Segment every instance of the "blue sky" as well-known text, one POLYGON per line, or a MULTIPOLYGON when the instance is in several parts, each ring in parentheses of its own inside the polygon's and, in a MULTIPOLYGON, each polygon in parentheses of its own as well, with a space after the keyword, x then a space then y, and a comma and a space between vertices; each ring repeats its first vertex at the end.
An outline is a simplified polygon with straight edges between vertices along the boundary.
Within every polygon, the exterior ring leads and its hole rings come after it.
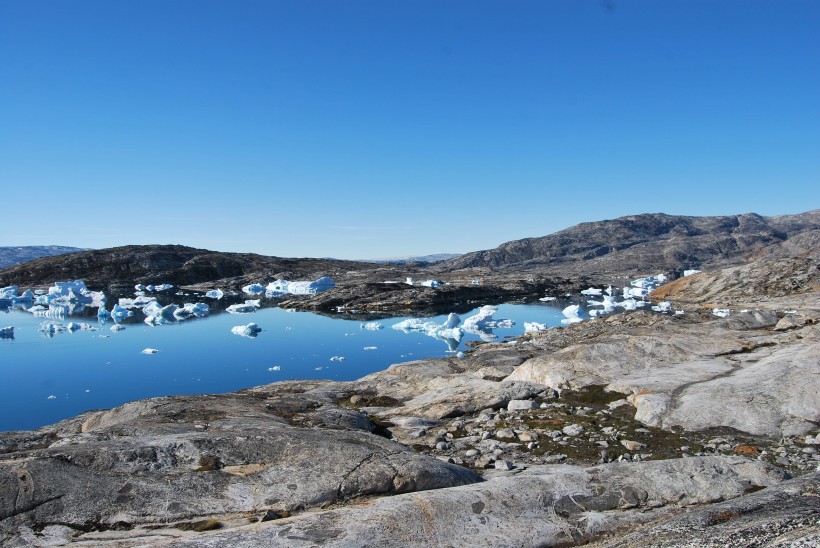
POLYGON ((646 212, 698 215, 797 213, 820 207, 820 2, 601 0, 532 1, 211 1, 207 0, 69 1, 0 0, 0 179, 6 204, 0 219, 0 245, 70 245, 99 248, 125 244, 176 243, 226 251, 248 251, 281 256, 372 258, 487 249, 509 240, 545 235, 578 223, 646 212))

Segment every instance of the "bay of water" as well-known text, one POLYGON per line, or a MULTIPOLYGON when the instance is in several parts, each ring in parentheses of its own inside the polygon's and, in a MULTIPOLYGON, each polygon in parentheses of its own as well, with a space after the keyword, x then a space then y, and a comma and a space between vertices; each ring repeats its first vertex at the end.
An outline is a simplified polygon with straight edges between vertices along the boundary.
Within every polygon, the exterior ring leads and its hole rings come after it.
MULTIPOLYGON (((0 431, 33 429, 94 409, 107 409, 129 401, 156 396, 221 393, 288 379, 311 379, 354 380, 394 364, 423 358, 453 356, 453 351, 444 342, 420 333, 407 333, 391 328, 407 316, 377 320, 385 328, 371 331, 358 320, 332 318, 307 312, 289 312, 277 307, 267 307, 250 314, 211 313, 207 316, 153 327, 143 323, 140 311, 123 323, 125 330, 111 332, 112 321, 100 325, 95 317, 70 317, 57 323, 86 322, 100 329, 60 333, 49 338, 38 331, 43 322, 52 322, 16 308, 0 314, 0 327, 14 326, 14 339, 0 339, 0 431), (232 327, 255 322, 264 330, 254 339, 232 334, 232 327), (146 348, 158 349, 156 354, 141 353, 146 348), (344 357, 343 361, 331 360, 334 356, 344 357)), ((553 326, 560 326, 561 310, 567 303, 500 304, 494 318, 515 320, 515 327, 493 330, 499 340, 524 333, 524 322, 538 322, 553 326)), ((478 334, 467 333, 455 350, 467 350, 466 341, 480 339, 478 334)), ((463 320, 477 312, 478 308, 459 315, 463 320)), ((446 314, 428 319, 443 324, 446 314)))

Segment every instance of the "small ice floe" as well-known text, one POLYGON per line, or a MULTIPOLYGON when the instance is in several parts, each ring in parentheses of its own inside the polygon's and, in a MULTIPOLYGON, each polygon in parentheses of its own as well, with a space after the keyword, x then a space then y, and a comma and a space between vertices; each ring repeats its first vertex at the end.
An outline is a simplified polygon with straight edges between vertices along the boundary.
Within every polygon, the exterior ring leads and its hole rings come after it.
POLYGON ((313 281, 288 281, 283 279, 279 279, 269 283, 266 289, 266 293, 270 295, 292 294, 296 295, 315 294, 331 289, 336 286, 332 279, 328 277, 323 277, 313 281))
POLYGON ((426 280, 420 283, 420 285, 426 287, 435 288, 440 286, 440 282, 436 280, 426 280))
POLYGON ((557 297, 551 296, 547 296, 537 299, 542 302, 551 302, 557 300, 557 297))
POLYGON ((715 308, 711 311, 713 315, 719 317, 724 318, 728 317, 731 313, 729 309, 725 309, 715 308))
POLYGON ((324 368, 325 370, 325 367, 319 366, 320 367, 315 367, 314 370, 319 371, 323 370, 324 368))
POLYGON ((112 308, 111 315, 115 322, 120 322, 126 318, 134 316, 134 312, 123 307, 117 304, 112 308))
POLYGON ((142 284, 136 284, 134 287, 135 290, 139 292, 142 292, 146 290, 146 286, 142 284))
POLYGON ((127 328, 126 327, 120 324, 115 324, 110 327, 110 330, 115 333, 123 330, 127 328))
POLYGON ((193 317, 203 317, 209 314, 210 310, 208 305, 204 303, 185 303, 183 306, 174 311, 174 318, 177 320, 184 320, 193 317))
POLYGON ((165 284, 161 284, 154 286, 153 285, 153 289, 150 289, 151 286, 149 286, 145 289, 152 290, 158 292, 166 291, 171 289, 174 287, 172 284, 164 283, 165 284))
POLYGON ((237 335, 248 338, 255 338, 263 330, 255 323, 252 322, 244 326, 235 326, 231 328, 231 332, 237 335))
POLYGON ((466 355, 463 351, 459 351, 455 356, 461 359, 462 359, 466 357, 466 355))
POLYGON ((0 338, 4 338, 13 339, 14 337, 14 328, 13 326, 10 326, 6 327, 0 328, 0 338))
POLYGON ((257 283, 247 285, 242 287, 242 291, 247 294, 255 296, 260 294, 265 293, 266 289, 263 285, 257 283))
POLYGON ((38 331, 48 337, 50 337, 66 332, 66 328, 63 324, 59 323, 49 322, 45 322, 40 325, 38 331))
POLYGON ((368 323, 364 323, 360 324, 360 329, 369 330, 373 331, 380 330, 384 328, 383 324, 382 324, 378 322, 366 322, 368 323))
POLYGON ((685 312, 682 310, 675 310, 675 315, 684 315, 685 312))
POLYGON ((657 304, 651 307, 652 310, 656 312, 670 312, 672 308, 672 303, 664 301, 657 304))
POLYGON ((691 275, 696 274, 701 272, 701 270, 693 269, 687 269, 689 270, 684 270, 683 275, 683 277, 686 277, 691 275))
POLYGON ((246 300, 244 304, 237 304, 231 305, 225 310, 228 312, 233 314, 254 313, 260 306, 260 300, 246 300))
POLYGON ((118 302, 119 306, 126 309, 143 308, 149 305, 153 302, 157 302, 157 298, 152 296, 139 295, 132 299, 128 298, 120 298, 118 302))
POLYGON ((66 328, 69 332, 84 331, 95 331, 98 329, 87 323, 69 322, 66 328))
POLYGON ((330 359, 330 361, 342 362, 345 361, 345 357, 343 356, 332 356, 330 359))
POLYGON ((541 331, 547 329, 547 325, 542 323, 534 322, 524 322, 524 333, 531 332, 541 331))
POLYGON ((53 400, 56 399, 56 396, 54 395, 50 395, 46 398, 49 400, 53 400))
POLYGON ((590 287, 589 289, 583 290, 580 293, 584 295, 591 296, 598 296, 602 295, 603 291, 603 289, 599 288, 594 288, 590 287))
POLYGON ((510 328, 514 326, 515 322, 509 319, 497 319, 492 316, 497 310, 496 306, 486 305, 480 308, 476 314, 467 318, 462 324, 462 329, 466 332, 478 335, 484 342, 491 342, 497 340, 498 336, 493 333, 493 329, 504 328, 510 328))
POLYGON ((158 349, 150 348, 146 348, 142 350, 142 353, 145 354, 150 355, 158 353, 159 351, 158 349))
POLYGON ((271 372, 280 371, 281 371, 281 366, 275 365, 276 366, 269 367, 267 370, 271 372))
POLYGON ((566 317, 560 321, 562 324, 566 325, 579 322, 583 320, 581 317, 582 311, 579 305, 570 305, 563 309, 562 314, 566 317))
POLYGON ((366 351, 376 350, 379 348, 376 346, 366 346, 362 348, 366 351))
POLYGON ((218 300, 222 298, 224 296, 224 292, 220 289, 214 289, 206 292, 205 295, 206 297, 218 300))
POLYGON ((100 306, 98 310, 97 316, 99 324, 103 324, 111 318, 111 314, 104 306, 100 306))

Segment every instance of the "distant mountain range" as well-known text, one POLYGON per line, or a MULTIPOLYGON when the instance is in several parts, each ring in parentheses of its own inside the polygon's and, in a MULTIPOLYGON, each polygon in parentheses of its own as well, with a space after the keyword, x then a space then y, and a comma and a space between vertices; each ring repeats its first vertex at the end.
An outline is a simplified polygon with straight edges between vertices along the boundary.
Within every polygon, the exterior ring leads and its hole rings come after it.
MULTIPOLYGON (((128 246, 100 250, 80 251, 65 257, 44 257, 0 270, 0 285, 42 286, 57 280, 83 278, 90 286, 103 287, 113 292, 132 291, 134 282, 148 284, 167 283, 192 286, 207 284, 236 289, 248 283, 279 278, 302 280, 329 276, 346 286, 355 282, 384 289, 383 281, 425 276, 455 279, 493 278, 498 285, 525 274, 525 279, 581 279, 606 283, 614 277, 668 273, 691 268, 714 269, 735 264, 742 264, 757 258, 820 257, 820 209, 801 214, 765 217, 756 214, 704 217, 676 216, 660 213, 626 216, 617 219, 583 223, 548 236, 510 241, 494 249, 469 253, 444 260, 445 254, 389 260, 381 263, 324 259, 272 257, 247 253, 225 253, 174 245, 128 246)), ((19 262, 30 259, 40 249, 39 255, 79 251, 74 248, 51 246, 42 248, 4 248, 6 261, 19 262)))
POLYGON ((77 252, 86 250, 86 248, 81 248, 51 245, 53 246, 30 246, 8 247, 0 247, 0 269, 1 269, 42 257, 54 256, 77 252))
POLYGON ((583 223, 547 236, 517 240, 505 243, 494 249, 468 253, 454 259, 438 263, 433 267, 440 272, 481 268, 500 271, 517 270, 550 271, 563 274, 604 275, 675 271, 687 268, 714 267, 744 262, 759 255, 784 256, 817 255, 820 251, 820 209, 800 214, 766 217, 755 214, 704 217, 676 216, 661 213, 626 216, 617 219, 583 223))
POLYGON ((414 263, 435 263, 453 259, 461 256, 461 254, 451 253, 440 253, 438 254, 434 254, 422 256, 414 256, 367 260, 362 262, 379 263, 391 263, 395 264, 414 263))

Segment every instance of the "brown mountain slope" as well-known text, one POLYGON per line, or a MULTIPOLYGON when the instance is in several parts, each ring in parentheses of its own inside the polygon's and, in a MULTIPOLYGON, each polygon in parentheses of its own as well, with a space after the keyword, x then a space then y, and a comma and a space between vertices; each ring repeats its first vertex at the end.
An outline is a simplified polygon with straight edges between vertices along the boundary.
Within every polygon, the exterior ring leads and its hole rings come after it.
POLYGON ((710 267, 743 262, 768 247, 778 246, 784 256, 806 252, 806 246, 816 249, 817 234, 807 235, 820 229, 820 209, 802 214, 768 217, 753 214, 713 217, 672 216, 660 213, 628 216, 612 220, 583 223, 548 236, 511 241, 491 250, 473 252, 435 266, 442 271, 482 267, 495 270, 524 269, 548 270, 565 274, 625 274, 635 272, 680 270, 685 268, 710 267), (792 250, 787 242, 795 242, 792 250))

